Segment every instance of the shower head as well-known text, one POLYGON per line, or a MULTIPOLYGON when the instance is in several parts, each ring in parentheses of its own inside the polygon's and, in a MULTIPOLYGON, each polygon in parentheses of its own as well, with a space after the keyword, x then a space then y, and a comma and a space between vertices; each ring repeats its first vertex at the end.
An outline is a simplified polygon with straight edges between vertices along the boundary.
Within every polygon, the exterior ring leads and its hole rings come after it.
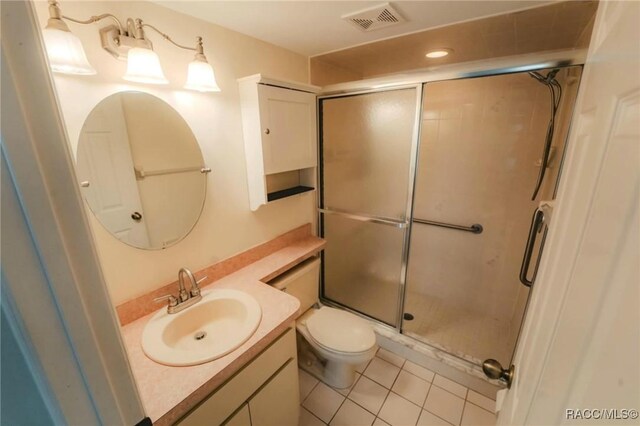
POLYGON ((535 71, 529 72, 529 75, 534 78, 538 81, 546 85, 550 85, 554 82, 558 83, 555 79, 556 74, 561 70, 558 68, 556 68, 550 71, 549 71, 546 77, 535 71))
POLYGON ((547 82, 550 83, 554 80, 556 75, 560 70, 559 68, 555 68, 548 73, 546 79, 547 82))
POLYGON ((545 79, 542 75, 537 72, 533 71, 528 73, 531 77, 535 78, 536 80, 540 82, 545 83, 545 79))

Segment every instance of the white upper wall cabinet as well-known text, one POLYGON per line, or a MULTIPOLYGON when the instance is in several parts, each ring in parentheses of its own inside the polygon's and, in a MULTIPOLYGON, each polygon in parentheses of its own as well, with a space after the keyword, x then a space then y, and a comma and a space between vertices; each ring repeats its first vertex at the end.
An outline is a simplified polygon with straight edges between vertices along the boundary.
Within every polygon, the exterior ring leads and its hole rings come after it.
POLYGON ((251 210, 256 210, 262 205, 286 197, 315 190, 315 169, 317 165, 317 118, 316 95, 318 87, 269 79, 259 75, 239 79, 245 149, 251 210))
POLYGON ((316 142, 316 94, 258 84, 258 93, 262 141, 262 147, 264 158, 265 174, 270 174, 311 167, 315 167, 317 163, 316 142))

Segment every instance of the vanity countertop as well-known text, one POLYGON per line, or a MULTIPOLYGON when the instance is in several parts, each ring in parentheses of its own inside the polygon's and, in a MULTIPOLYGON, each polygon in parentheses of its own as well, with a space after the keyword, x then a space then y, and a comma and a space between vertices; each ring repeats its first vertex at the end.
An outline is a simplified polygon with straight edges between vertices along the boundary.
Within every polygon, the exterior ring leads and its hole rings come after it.
POLYGON ((297 316, 299 309, 299 300, 264 283, 319 251, 324 247, 325 241, 310 235, 266 256, 247 266, 204 287, 203 290, 222 288, 236 289, 252 295, 262 306, 262 318, 257 330, 248 341, 232 352, 220 358, 200 365, 183 367, 172 367, 159 364, 146 357, 141 346, 141 337, 146 324, 154 313, 142 317, 124 326, 122 332, 130 363, 146 413, 155 424, 162 425, 173 424, 265 348, 286 329, 297 316))

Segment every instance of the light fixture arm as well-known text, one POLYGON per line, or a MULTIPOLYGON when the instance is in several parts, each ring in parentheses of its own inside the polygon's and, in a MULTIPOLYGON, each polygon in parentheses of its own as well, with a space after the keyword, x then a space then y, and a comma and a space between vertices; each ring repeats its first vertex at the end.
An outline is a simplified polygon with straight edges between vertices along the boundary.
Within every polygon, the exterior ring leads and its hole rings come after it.
POLYGON ((120 34, 124 34, 124 28, 118 18, 111 14, 103 14, 97 15, 92 16, 86 20, 80 20, 63 15, 62 18, 69 21, 80 24, 89 24, 97 22, 107 18, 109 18, 115 21, 119 29, 120 34))
POLYGON ((82 24, 89 24, 97 22, 107 18, 115 21, 118 28, 120 34, 125 34, 124 27, 120 21, 115 15, 107 13, 93 16, 85 20, 76 19, 62 14, 57 0, 49 0, 49 9, 50 19, 57 19, 59 20, 64 19, 75 23, 82 24))
POLYGON ((176 42, 167 34, 161 31, 154 26, 150 24, 144 23, 140 20, 141 26, 150 28, 156 32, 163 37, 163 38, 179 48, 196 52, 196 57, 201 58, 206 61, 206 59, 204 56, 203 45, 203 41, 202 37, 198 36, 196 38, 196 47, 193 47, 182 45, 176 42))
MULTIPOLYGON (((142 27, 146 27, 150 28, 156 32, 163 37, 163 38, 171 43, 177 47, 182 49, 194 51, 198 51, 198 48, 191 47, 179 44, 172 39, 169 35, 161 31, 151 24, 144 23, 143 24, 141 20, 142 27)), ((198 45, 201 46, 202 44, 202 39, 201 37, 197 37, 198 45)))

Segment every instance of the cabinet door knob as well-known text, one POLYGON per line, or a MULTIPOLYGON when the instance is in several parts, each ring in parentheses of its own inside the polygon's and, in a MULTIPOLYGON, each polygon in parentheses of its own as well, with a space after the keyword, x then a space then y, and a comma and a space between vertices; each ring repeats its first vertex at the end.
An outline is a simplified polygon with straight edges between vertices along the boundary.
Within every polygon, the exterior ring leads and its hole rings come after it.
POLYGON ((270 133, 270 129, 268 128, 267 127, 264 131, 265 134, 269 135, 270 133))
POLYGON ((136 211, 131 214, 131 218, 135 221, 140 221, 142 219, 142 215, 138 212, 136 211))

